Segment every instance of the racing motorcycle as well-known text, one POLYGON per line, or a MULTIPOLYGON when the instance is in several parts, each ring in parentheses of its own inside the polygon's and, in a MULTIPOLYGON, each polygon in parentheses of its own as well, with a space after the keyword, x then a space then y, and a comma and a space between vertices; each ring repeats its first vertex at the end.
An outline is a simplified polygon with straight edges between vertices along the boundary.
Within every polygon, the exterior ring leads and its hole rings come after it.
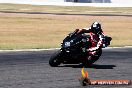
MULTIPOLYGON (((61 44, 61 49, 57 51, 50 57, 49 64, 50 66, 55 67, 59 66, 61 63, 66 64, 81 64, 85 66, 87 66, 91 65, 96 61, 98 60, 102 53, 102 48, 104 47, 102 47, 97 50, 95 55, 94 56, 89 54, 87 53, 89 52, 85 52, 84 49, 92 47, 92 44, 90 40, 90 38, 91 40, 90 35, 86 35, 84 32, 84 34, 80 34, 76 33, 78 32, 76 29, 75 31, 69 34, 68 35, 63 41, 61 44)), ((113 39, 111 37, 105 36, 103 42, 105 44, 105 48, 106 47, 110 45, 110 41, 113 39)))

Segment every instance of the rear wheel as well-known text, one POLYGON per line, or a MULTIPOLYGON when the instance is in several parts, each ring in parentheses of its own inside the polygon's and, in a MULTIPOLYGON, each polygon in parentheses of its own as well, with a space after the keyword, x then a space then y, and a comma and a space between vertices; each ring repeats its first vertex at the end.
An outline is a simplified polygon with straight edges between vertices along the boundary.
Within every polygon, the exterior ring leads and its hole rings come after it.
POLYGON ((58 51, 52 55, 49 61, 49 65, 52 67, 56 67, 61 64, 61 60, 60 62, 61 56, 61 51, 60 50, 58 51))

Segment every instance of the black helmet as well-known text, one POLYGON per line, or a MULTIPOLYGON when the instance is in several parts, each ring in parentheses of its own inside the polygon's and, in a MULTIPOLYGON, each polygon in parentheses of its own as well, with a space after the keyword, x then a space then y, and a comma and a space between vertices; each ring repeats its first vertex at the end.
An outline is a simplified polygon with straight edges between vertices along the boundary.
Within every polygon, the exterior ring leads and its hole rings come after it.
POLYGON ((94 22, 91 26, 92 32, 96 34, 100 33, 101 31, 102 33, 101 24, 97 22, 94 22))

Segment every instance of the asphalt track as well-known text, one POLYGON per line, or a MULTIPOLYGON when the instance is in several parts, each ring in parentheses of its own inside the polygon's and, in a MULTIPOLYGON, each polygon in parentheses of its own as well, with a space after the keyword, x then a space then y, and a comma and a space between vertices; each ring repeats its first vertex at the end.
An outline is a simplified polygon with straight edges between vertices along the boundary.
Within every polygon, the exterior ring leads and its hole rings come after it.
MULTIPOLYGON (((132 88, 132 85, 126 86, 106 86, 108 85, 102 86, 90 86, 82 87, 79 82, 78 80, 81 76, 81 70, 82 66, 76 65, 62 65, 58 67, 50 67, 48 63, 50 56, 57 50, 46 50, 44 51, 29 51, 9 52, 0 52, 0 88, 132 88)), ((104 49, 101 58, 91 67, 84 68, 89 72, 89 78, 92 79, 127 79, 132 80, 132 48, 116 48, 112 49, 104 49)))

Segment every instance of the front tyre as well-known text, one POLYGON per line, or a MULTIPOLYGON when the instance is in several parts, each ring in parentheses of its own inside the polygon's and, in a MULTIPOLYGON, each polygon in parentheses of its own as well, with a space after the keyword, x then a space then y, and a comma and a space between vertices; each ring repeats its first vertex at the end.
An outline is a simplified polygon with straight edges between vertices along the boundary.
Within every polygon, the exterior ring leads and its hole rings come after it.
POLYGON ((52 67, 56 67, 61 64, 60 60, 61 56, 61 51, 60 50, 58 51, 52 55, 49 61, 49 65, 52 67))

